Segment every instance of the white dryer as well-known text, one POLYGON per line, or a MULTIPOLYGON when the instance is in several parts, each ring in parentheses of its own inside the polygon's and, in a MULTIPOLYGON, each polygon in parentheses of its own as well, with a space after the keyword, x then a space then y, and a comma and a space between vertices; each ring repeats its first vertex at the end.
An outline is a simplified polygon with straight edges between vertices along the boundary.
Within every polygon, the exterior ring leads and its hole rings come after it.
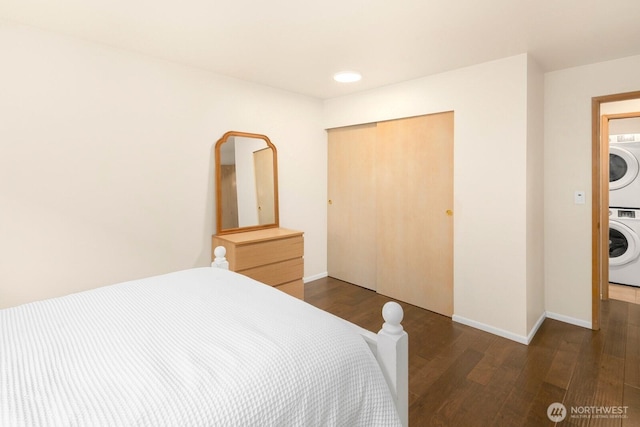
POLYGON ((609 208, 609 282, 640 287, 640 209, 625 209, 609 208))
POLYGON ((619 208, 640 208, 640 134, 609 135, 609 206, 619 208))

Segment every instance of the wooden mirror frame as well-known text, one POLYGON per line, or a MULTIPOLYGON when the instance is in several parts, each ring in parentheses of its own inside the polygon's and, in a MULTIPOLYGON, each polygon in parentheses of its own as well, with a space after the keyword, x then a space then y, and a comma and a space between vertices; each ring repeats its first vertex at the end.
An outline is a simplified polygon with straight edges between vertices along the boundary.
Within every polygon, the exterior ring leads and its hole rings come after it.
POLYGON ((267 136, 263 135, 236 131, 228 131, 216 142, 215 149, 215 168, 216 190, 216 227, 218 235, 279 227, 279 209, 278 186, 277 155, 277 149, 267 136), (221 182, 222 178, 221 165, 221 146, 232 137, 240 137, 260 139, 267 143, 267 148, 273 149, 273 161, 274 217, 274 223, 262 224, 233 228, 222 229, 222 187, 221 182))

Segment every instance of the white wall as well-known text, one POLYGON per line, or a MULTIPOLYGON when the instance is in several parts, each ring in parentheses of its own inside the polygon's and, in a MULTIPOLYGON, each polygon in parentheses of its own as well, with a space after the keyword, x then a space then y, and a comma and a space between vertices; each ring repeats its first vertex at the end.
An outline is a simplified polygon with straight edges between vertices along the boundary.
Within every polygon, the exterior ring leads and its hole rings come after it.
POLYGON ((0 148, 0 308, 116 282, 196 266, 206 266, 210 260, 210 236, 214 231, 213 147, 220 136, 230 130, 267 134, 279 150, 280 225, 305 231, 305 277, 326 272, 326 139, 322 126, 322 103, 317 100, 247 83, 184 66, 0 21, 0 148))
MULTIPOLYGON (((538 212, 527 208, 527 176, 528 165, 539 171, 541 162, 527 163, 528 148, 528 58, 526 54, 504 59, 340 98, 325 101, 325 127, 330 128, 445 111, 454 111, 454 319, 522 341, 529 332, 527 321, 527 281, 537 281, 543 274, 526 269, 542 269, 542 262, 527 262, 528 249, 538 247, 541 243, 528 243, 527 216, 538 212)), ((539 198, 540 190, 532 189, 534 199, 539 198)), ((541 141, 533 132, 536 144, 541 141)))
POLYGON ((593 97, 640 90, 640 56, 626 58, 553 72, 545 74, 545 244, 545 304, 548 314, 555 315, 564 320, 590 327, 592 319, 591 304, 591 198, 587 197, 587 203, 583 205, 573 204, 574 190, 585 190, 588 197, 591 193, 591 101, 593 97))

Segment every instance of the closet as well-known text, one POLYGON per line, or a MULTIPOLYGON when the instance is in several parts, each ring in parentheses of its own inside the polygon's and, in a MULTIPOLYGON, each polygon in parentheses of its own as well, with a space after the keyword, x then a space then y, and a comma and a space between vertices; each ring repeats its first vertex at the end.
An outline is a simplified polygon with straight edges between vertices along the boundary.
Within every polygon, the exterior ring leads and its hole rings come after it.
POLYGON ((374 290, 381 294, 451 317, 453 310, 453 112, 442 113, 328 130, 328 272, 330 276, 374 290))

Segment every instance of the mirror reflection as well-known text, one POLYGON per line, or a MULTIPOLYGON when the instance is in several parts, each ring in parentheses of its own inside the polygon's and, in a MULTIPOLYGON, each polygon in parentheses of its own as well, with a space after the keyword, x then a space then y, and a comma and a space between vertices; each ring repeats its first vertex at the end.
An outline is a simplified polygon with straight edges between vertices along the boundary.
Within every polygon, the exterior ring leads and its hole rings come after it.
POLYGON ((262 135, 239 132, 228 132, 216 143, 216 169, 217 222, 218 234, 273 227, 278 227, 277 182, 277 160, 275 147, 266 136, 262 135))

